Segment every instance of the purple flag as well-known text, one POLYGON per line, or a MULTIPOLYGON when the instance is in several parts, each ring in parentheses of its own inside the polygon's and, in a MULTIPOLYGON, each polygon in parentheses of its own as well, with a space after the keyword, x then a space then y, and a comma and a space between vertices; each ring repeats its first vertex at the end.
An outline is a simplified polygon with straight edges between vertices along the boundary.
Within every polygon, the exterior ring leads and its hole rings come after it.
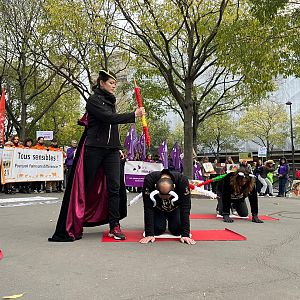
POLYGON ((201 167, 200 163, 196 162, 195 161, 193 168, 193 179, 198 180, 203 180, 202 171, 201 172, 201 167))
POLYGON ((128 155, 127 156, 128 160, 134 160, 135 155, 138 141, 138 137, 136 132, 136 128, 134 124, 132 124, 127 135, 125 139, 124 146, 127 150, 128 151, 128 155))
POLYGON ((179 146, 177 142, 173 145, 173 146, 171 150, 170 154, 173 164, 175 171, 181 172, 181 159, 180 154, 181 156, 181 151, 179 146))
POLYGON ((140 156, 140 158, 143 162, 146 158, 146 147, 145 136, 143 132, 139 140, 138 145, 138 149, 140 156))
POLYGON ((168 169, 168 155, 167 144, 165 140, 160 146, 159 149, 159 155, 163 165, 165 169, 168 169))

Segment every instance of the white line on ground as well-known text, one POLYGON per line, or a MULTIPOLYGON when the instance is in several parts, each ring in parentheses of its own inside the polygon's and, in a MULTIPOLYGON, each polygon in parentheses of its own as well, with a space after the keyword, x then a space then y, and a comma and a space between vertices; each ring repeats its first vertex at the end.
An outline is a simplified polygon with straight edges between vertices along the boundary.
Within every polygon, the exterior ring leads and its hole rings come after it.
POLYGON ((0 199, 0 204, 3 203, 7 203, 24 202, 29 202, 42 201, 53 200, 57 200, 60 198, 54 197, 47 197, 37 196, 35 197, 30 197, 10 198, 0 199))

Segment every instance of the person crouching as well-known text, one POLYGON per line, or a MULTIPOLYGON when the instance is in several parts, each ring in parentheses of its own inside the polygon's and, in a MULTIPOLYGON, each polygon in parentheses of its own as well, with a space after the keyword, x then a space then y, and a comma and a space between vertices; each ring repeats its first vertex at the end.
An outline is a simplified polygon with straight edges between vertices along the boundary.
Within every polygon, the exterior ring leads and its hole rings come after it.
POLYGON ((233 220, 230 216, 230 209, 233 207, 236 211, 240 217, 248 217, 248 209, 245 200, 248 197, 250 204, 252 216, 252 222, 259 223, 263 223, 263 221, 258 218, 258 198, 256 190, 256 179, 254 175, 246 172, 237 171, 233 173, 228 174, 222 181, 219 186, 220 190, 218 202, 218 206, 219 212, 223 217, 224 222, 233 222, 233 220))

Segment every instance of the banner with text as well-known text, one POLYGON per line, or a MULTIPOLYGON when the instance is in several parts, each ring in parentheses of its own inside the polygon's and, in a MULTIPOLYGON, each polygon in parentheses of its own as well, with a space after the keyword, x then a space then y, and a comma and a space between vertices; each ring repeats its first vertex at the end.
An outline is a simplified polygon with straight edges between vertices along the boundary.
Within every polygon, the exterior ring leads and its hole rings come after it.
POLYGON ((58 181, 63 180, 64 175, 63 162, 63 153, 59 151, 51 151, 30 149, 14 148, 7 148, 5 147, 3 151, 2 160, 2 164, 1 183, 25 182, 40 181, 58 181))
POLYGON ((125 177, 125 186, 141 187, 143 186, 144 178, 146 175, 154 171, 160 171, 164 168, 162 163, 152 163, 140 161, 127 161, 125 164, 125 171, 124 169, 125 177))

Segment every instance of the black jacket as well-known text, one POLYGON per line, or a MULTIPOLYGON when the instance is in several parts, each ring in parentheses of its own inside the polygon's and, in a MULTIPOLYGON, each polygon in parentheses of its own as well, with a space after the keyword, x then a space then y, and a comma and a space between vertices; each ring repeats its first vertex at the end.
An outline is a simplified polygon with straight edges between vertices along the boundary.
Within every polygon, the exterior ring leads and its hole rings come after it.
POLYGON ((88 100, 86 105, 86 109, 88 113, 88 125, 86 143, 85 145, 88 146, 106 148, 121 148, 120 140, 119 137, 118 124, 133 123, 135 122, 135 113, 124 113, 120 114, 116 113, 115 103, 116 99, 114 95, 104 90, 97 88, 88 100))
POLYGON ((189 237, 190 231, 190 222, 189 218, 191 207, 191 196, 189 186, 189 182, 187 178, 180 173, 176 172, 171 172, 168 170, 163 170, 162 172, 156 171, 149 174, 145 176, 143 188, 144 215, 145 232, 145 236, 154 236, 154 209, 158 209, 165 210, 161 205, 158 195, 154 196, 157 202, 157 207, 153 207, 153 202, 150 198, 150 193, 156 189, 155 185, 160 178, 163 173, 170 174, 171 178, 175 185, 174 191, 178 194, 179 198, 175 203, 174 209, 179 207, 180 211, 181 225, 181 235, 184 237, 189 237))
MULTIPOLYGON (((222 196, 221 197, 223 205, 223 215, 229 215, 230 213, 231 203, 240 202, 245 201, 246 196, 242 193, 238 194, 235 194, 233 188, 230 184, 231 177, 236 173, 229 173, 220 183, 222 196)), ((249 193, 248 198, 250 203, 251 211, 252 214, 258 214, 258 198, 256 189, 255 186, 251 193, 249 193)))
POLYGON ((265 179, 266 178, 267 178, 268 173, 273 172, 275 171, 275 167, 271 166, 273 167, 271 167, 264 165, 261 170, 261 174, 260 172, 261 177, 265 179))

